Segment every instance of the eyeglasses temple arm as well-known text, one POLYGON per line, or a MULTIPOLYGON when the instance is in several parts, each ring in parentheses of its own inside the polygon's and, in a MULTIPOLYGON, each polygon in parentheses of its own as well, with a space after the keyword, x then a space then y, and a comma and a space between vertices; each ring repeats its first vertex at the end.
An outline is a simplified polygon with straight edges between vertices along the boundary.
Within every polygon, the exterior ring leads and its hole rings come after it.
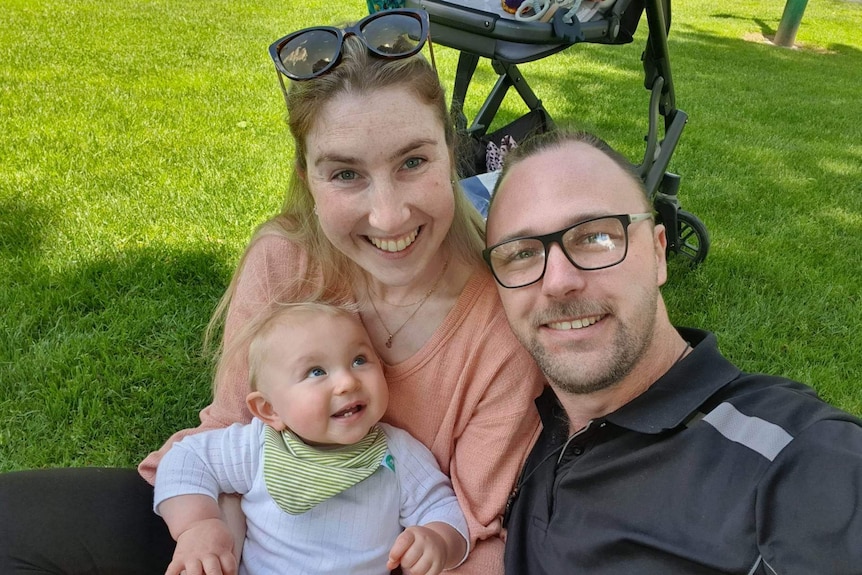
POLYGON ((284 82, 283 74, 276 67, 276 71, 284 98, 286 106, 287 106, 289 110, 288 92, 284 82))

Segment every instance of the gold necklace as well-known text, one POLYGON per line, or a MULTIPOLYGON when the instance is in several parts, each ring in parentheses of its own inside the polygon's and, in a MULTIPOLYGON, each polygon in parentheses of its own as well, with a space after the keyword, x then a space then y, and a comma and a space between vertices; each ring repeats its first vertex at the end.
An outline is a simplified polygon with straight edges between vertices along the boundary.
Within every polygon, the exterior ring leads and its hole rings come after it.
POLYGON ((395 307, 406 308, 414 306, 420 303, 429 297, 431 293, 436 286, 432 286, 423 296, 416 300, 412 302, 405 304, 400 304, 392 303, 388 301, 376 292, 369 283, 369 292, 371 296, 375 297, 387 305, 391 307, 395 307))
POLYGON ((442 271, 433 285, 417 303, 418 305, 405 321, 393 332, 386 326, 377 308, 373 297, 369 297, 370 302, 379 322, 386 332, 388 337, 385 343, 386 347, 391 349, 393 339, 419 311, 437 288, 446 273, 451 258, 447 258, 442 271))

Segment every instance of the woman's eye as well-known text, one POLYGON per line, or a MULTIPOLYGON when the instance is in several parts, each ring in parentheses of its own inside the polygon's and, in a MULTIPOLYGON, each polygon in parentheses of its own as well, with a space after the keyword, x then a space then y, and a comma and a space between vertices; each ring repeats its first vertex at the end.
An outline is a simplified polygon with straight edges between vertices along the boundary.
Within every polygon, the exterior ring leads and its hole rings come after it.
POLYGON ((316 367, 309 370, 307 375, 309 376, 307 377, 320 377, 326 375, 326 374, 325 370, 319 367, 316 367))
POLYGON ((353 365, 356 366, 361 366, 366 364, 367 360, 365 356, 357 356, 353 361, 353 365))
POLYGON ((423 159, 419 158, 410 158, 404 163, 404 167, 408 169, 414 169, 420 166, 424 161, 423 159))
POLYGON ((354 180, 358 177, 355 171, 349 170, 343 170, 334 175, 334 179, 342 181, 350 181, 354 180))

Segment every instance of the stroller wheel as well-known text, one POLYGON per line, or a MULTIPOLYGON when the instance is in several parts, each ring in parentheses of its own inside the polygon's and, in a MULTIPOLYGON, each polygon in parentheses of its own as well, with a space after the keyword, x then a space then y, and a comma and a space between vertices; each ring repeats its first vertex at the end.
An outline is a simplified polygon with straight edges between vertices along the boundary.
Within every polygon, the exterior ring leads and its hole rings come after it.
POLYGON ((705 260, 710 244, 709 235, 705 226, 701 220, 689 212, 682 210, 678 210, 677 217, 678 242, 675 253, 689 260, 689 264, 693 267, 699 264, 705 260))

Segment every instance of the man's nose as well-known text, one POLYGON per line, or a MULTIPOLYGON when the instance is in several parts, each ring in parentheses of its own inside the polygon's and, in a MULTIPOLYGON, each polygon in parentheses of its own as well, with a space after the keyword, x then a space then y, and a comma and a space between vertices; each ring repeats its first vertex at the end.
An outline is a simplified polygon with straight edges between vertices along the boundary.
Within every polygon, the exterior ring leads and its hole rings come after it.
POLYGON ((574 266, 563 251, 562 247, 555 242, 547 248, 545 273, 542 279, 542 292, 550 297, 563 297, 573 291, 578 291, 583 289, 585 285, 585 271, 574 266))

